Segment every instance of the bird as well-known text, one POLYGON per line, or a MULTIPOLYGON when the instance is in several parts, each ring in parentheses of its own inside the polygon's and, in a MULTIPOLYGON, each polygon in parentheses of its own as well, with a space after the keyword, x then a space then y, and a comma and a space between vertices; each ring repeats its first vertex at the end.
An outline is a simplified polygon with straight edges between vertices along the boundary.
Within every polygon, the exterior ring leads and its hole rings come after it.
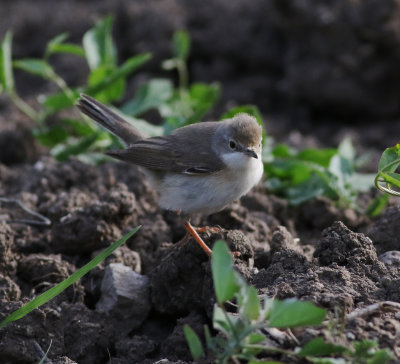
POLYGON ((228 205, 250 191, 261 179, 263 174, 262 151, 262 128, 254 117, 245 113, 240 113, 229 119, 201 122, 177 128, 168 135, 149 137, 108 107, 88 95, 81 94, 76 104, 79 110, 120 139, 125 144, 125 149, 107 151, 106 154, 119 160, 141 166, 151 185, 159 194, 158 203, 162 209, 175 211, 185 217, 185 228, 207 254, 211 257, 211 250, 199 236, 198 232, 204 232, 204 228, 194 228, 189 220, 193 214, 209 215, 221 211, 228 205))

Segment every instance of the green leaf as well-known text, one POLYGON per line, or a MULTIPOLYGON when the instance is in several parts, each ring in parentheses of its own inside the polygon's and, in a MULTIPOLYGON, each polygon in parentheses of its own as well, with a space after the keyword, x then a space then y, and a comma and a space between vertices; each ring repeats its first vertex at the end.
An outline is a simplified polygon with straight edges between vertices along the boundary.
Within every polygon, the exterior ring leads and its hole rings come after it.
POLYGON ((117 68, 113 70, 103 79, 98 81, 97 83, 87 88, 83 92, 96 97, 96 94, 106 89, 116 81, 121 78, 125 79, 129 75, 142 65, 144 63, 148 61, 152 56, 148 53, 144 53, 130 58, 117 68))
POLYGON ((302 326, 319 325, 325 318, 326 312, 324 309, 317 307, 310 302, 300 301, 296 299, 288 299, 281 301, 275 301, 269 317, 269 327, 286 328, 290 328, 302 326))
POLYGON ((27 72, 41 77, 47 80, 49 80, 54 72, 52 68, 48 62, 47 64, 47 61, 40 59, 34 59, 26 58, 28 59, 24 59, 18 60, 13 62, 13 65, 17 68, 21 69, 27 72))
POLYGON ((282 362, 274 361, 256 360, 251 360, 247 363, 250 364, 283 364, 282 362))
MULTIPOLYGON (((67 109, 74 106, 75 102, 74 100, 63 92, 60 92, 49 95, 46 95, 46 96, 42 102, 42 105, 46 107, 52 113, 54 113, 61 110, 67 109)), ((77 99, 79 96, 79 92, 72 90, 76 97, 77 99)))
POLYGON ((94 27, 85 33, 83 39, 83 45, 87 61, 90 69, 93 70, 101 66, 116 66, 116 49, 112 37, 113 16, 109 16, 96 23, 94 27))
MULTIPOLYGON (((104 103, 108 103, 115 100, 119 100, 123 96, 125 89, 125 77, 120 77, 107 84, 107 87, 104 87, 96 92, 96 98, 100 101, 104 103)), ((103 65, 91 71, 89 77, 88 83, 89 89, 96 87, 100 84, 106 79, 112 75, 115 70, 113 66, 103 65)))
POLYGON ((14 79, 12 67, 12 39, 13 35, 11 31, 7 31, 1 44, 0 53, 0 90, 2 89, 7 92, 11 91, 15 89, 14 79))
POLYGON ((37 131, 36 130, 34 134, 36 139, 43 145, 49 147, 53 147, 58 144, 64 142, 69 136, 69 134, 63 127, 59 126, 53 126, 47 128, 43 130, 37 131))
POLYGON ((379 215, 384 209, 386 206, 389 199, 389 195, 387 194, 381 194, 372 200, 368 206, 366 210, 366 214, 371 217, 375 217, 379 215))
POLYGON ((337 150, 332 148, 330 149, 319 149, 308 148, 301 150, 298 154, 298 158, 305 161, 313 162, 327 168, 329 166, 331 159, 337 152, 337 150))
POLYGON ((220 304, 233 298, 236 293, 238 292, 239 288, 235 275, 231 253, 228 248, 225 242, 221 241, 217 241, 214 245, 212 251, 212 258, 211 262, 213 279, 216 296, 218 303, 220 304))
POLYGON ((84 49, 80 46, 75 44, 69 43, 64 43, 64 41, 68 38, 69 34, 67 33, 63 33, 58 35, 49 41, 46 48, 45 55, 46 58, 55 53, 67 53, 79 56, 85 57, 85 53, 84 49))
POLYGON ((366 360, 366 364, 384 364, 389 363, 393 358, 394 360, 394 356, 390 350, 386 348, 386 349, 377 350, 376 352, 372 354, 372 357, 366 360))
POLYGON ((137 90, 134 98, 129 101, 123 106, 121 110, 125 113, 134 116, 141 114, 151 109, 159 107, 171 97, 173 93, 173 85, 171 81, 167 79, 153 79, 141 86, 137 90))
POLYGON ((248 340, 249 344, 257 344, 264 341, 266 339, 265 335, 258 333, 253 333, 248 336, 248 340))
POLYGON ((286 189, 288 198, 291 205, 298 205, 312 199, 322 195, 327 191, 328 186, 324 179, 322 179, 320 175, 313 173, 311 177, 297 185, 286 189))
POLYGON ((71 156, 80 154, 88 150, 90 146, 94 144, 97 140, 99 136, 99 133, 95 133, 83 138, 78 141, 73 141, 69 143, 65 144, 59 144, 51 150, 51 154, 59 161, 63 161, 67 160, 71 156))
POLYGON ((62 53, 70 54, 82 57, 85 57, 85 53, 84 49, 80 46, 72 43, 65 43, 61 44, 53 45, 49 50, 49 54, 62 53))
POLYGON ((115 251, 118 247, 122 245, 140 229, 140 226, 138 226, 109 247, 103 251, 88 263, 66 279, 37 297, 8 316, 0 324, 0 329, 10 322, 12 322, 20 319, 36 308, 46 303, 59 294, 86 274, 102 261, 115 251))
POLYGON ((189 124, 200 121, 203 116, 211 109, 218 100, 220 96, 221 87, 218 83, 209 84, 199 83, 195 83, 191 85, 189 92, 190 103, 193 111, 192 115, 189 118, 187 123, 189 124))
POLYGON ((198 336, 190 326, 186 325, 184 325, 184 333, 191 353, 194 360, 198 360, 202 357, 204 356, 204 352, 201 341, 200 340, 198 336))
POLYGON ((247 284, 240 290, 239 309, 240 317, 244 317, 251 321, 259 319, 261 307, 259 297, 258 299, 258 294, 257 289, 252 286, 248 286, 247 284))
POLYGON ((220 331, 226 335, 224 336, 230 337, 233 333, 233 328, 231 324, 235 323, 238 319, 233 317, 230 313, 226 313, 222 308, 217 305, 214 306, 213 315, 213 325, 214 329, 220 331), (232 319, 231 323, 227 320, 232 319))
POLYGON ((187 59, 190 49, 190 38, 189 33, 185 30, 179 30, 181 31, 176 31, 173 36, 173 52, 175 56, 176 57, 185 60, 187 59))
POLYGON ((311 340, 302 348, 298 354, 300 356, 323 356, 328 355, 339 354, 349 352, 349 349, 343 346, 339 345, 335 345, 330 343, 326 343, 322 338, 318 337, 311 340))
POLYGON ((400 143, 392 147, 385 150, 382 155, 378 165, 378 170, 380 171, 391 172, 395 172, 400 163, 400 143))

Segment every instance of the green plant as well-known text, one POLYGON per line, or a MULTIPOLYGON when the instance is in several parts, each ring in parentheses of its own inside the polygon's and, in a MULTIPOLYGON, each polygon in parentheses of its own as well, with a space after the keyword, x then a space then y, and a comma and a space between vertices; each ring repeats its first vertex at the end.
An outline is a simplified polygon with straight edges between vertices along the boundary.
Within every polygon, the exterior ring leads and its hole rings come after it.
POLYGON ((86 274, 102 261, 108 257, 115 250, 123 244, 139 230, 141 226, 139 226, 134 229, 125 235, 119 240, 108 247, 89 262, 74 273, 69 277, 48 290, 15 311, 8 316, 2 321, 0 323, 0 329, 4 327, 8 323, 19 320, 35 309, 46 303, 58 295, 86 274))
POLYGON ((0 90, 24 113, 37 123, 33 133, 39 141, 44 145, 52 148, 51 153, 59 160, 64 160, 71 155, 84 155, 82 159, 93 162, 101 158, 98 154, 90 154, 91 150, 107 148, 114 144, 118 143, 116 138, 101 130, 94 124, 88 121, 82 122, 80 115, 76 112, 77 117, 61 117, 56 121, 49 122, 51 116, 64 110, 74 107, 79 93, 83 92, 91 95, 105 102, 109 102, 121 99, 125 91, 126 78, 152 57, 149 53, 139 54, 128 59, 121 65, 117 64, 116 50, 111 35, 113 18, 110 16, 96 23, 94 27, 86 32, 83 37, 82 46, 66 42, 68 34, 64 33, 57 36, 48 42, 43 58, 39 59, 28 58, 24 59, 12 60, 12 31, 7 32, 1 44, 0 55, 0 90), (55 70, 51 64, 51 56, 57 53, 68 54, 79 57, 85 57, 90 70, 86 86, 71 88, 55 70), (41 95, 35 108, 26 103, 18 94, 14 80, 14 69, 19 69, 42 78, 50 82, 54 82, 60 91, 49 95, 41 95))
POLYGON ((266 187, 273 192, 286 198, 292 205, 297 205, 318 196, 325 196, 336 202, 341 207, 357 207, 356 202, 358 192, 367 190, 373 186, 373 175, 357 173, 356 168, 357 161, 355 157, 355 151, 349 138, 345 138, 336 149, 304 149, 300 151, 294 151, 286 145, 280 144, 264 153, 265 171, 267 176, 266 187))
POLYGON ((383 153, 379 162, 378 167, 378 172, 375 178, 375 186, 380 190, 394 196, 400 196, 400 192, 392 188, 400 189, 400 174, 395 172, 400 164, 400 144, 397 144, 394 146, 386 149, 383 153))
POLYGON ((248 285, 243 279, 233 268, 232 256, 224 242, 220 241, 214 245, 212 255, 212 271, 214 286, 217 302, 214 307, 213 322, 213 327, 217 335, 213 337, 209 328, 205 326, 205 339, 207 352, 204 350, 202 342, 197 334, 188 326, 184 326, 184 332, 194 360, 198 360, 207 356, 214 359, 216 363, 238 363, 243 360, 249 363, 279 363, 270 358, 278 357, 303 358, 315 363, 386 363, 393 357, 388 349, 376 350, 377 343, 370 341, 363 341, 354 343, 354 348, 348 348, 344 346, 326 342, 321 338, 316 338, 310 341, 302 348, 294 351, 268 346, 265 333, 266 329, 277 328, 283 329, 315 325, 319 325, 324 321, 326 313, 324 309, 319 308, 309 302, 305 302, 294 299, 289 299, 282 301, 271 299, 265 299, 261 301, 255 288, 248 285), (235 298, 237 303, 237 313, 228 312, 225 308, 224 303, 235 298))

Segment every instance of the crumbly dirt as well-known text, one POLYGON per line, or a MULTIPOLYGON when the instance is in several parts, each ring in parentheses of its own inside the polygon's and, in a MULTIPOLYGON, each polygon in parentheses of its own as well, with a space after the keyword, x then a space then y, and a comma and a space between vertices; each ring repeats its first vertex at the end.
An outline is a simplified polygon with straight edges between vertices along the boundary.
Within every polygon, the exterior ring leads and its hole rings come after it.
MULTIPOLYGON (((33 138, 31 122, 13 108, 8 99, 0 97, 0 197, 19 200, 27 207, 51 220, 50 226, 10 222, 16 219, 32 218, 15 205, 0 202, 0 319, 67 277, 99 252, 137 225, 143 225, 138 233, 80 281, 46 304, 0 331, 0 363, 36 364, 50 345, 49 357, 53 363, 116 363, 120 364, 189 363, 191 358, 183 333, 183 325, 188 324, 202 336, 204 325, 210 325, 215 300, 209 259, 192 239, 184 245, 177 244, 185 233, 181 217, 157 208, 157 196, 137 167, 112 161, 96 167, 73 159, 58 164, 33 138), (112 263, 121 263, 149 279, 149 312, 138 327, 97 309, 105 268, 112 263)), ((115 33, 122 58, 137 52, 152 51, 155 58, 128 84, 128 93, 132 93, 143 80, 160 75, 159 62, 170 55, 170 40, 173 30, 187 26, 193 38, 190 66, 192 79, 209 82, 220 79, 223 86, 223 99, 210 117, 237 103, 256 103, 263 112, 267 131, 278 140, 298 147, 335 145, 347 132, 352 135, 359 151, 380 150, 394 143, 399 135, 399 75, 400 11, 395 0, 361 2, 345 0, 317 4, 311 1, 214 1, 210 6, 198 7, 188 0, 147 1, 119 1, 103 0, 96 2, 58 1, 56 12, 52 1, 43 1, 40 7, 23 0, 0 3, 0 13, 10 15, 0 26, 0 36, 12 24, 15 31, 15 56, 40 57, 46 39, 65 31, 70 31, 72 41, 77 41, 96 18, 112 11, 116 13, 115 33), (225 14, 217 22, 214 14, 225 14), (43 27, 44 17, 50 21, 43 27)), ((210 247, 221 238, 240 254, 235 260, 235 267, 261 294, 282 299, 293 297, 311 301, 328 310, 332 327, 292 330, 300 345, 317 336, 330 338, 333 331, 343 345, 365 338, 377 340, 381 347, 391 348, 400 362, 398 334, 400 329, 399 312, 383 308, 347 318, 349 314, 373 304, 387 301, 400 302, 399 206, 393 203, 377 218, 371 220, 356 210, 339 208, 323 197, 295 207, 267 192, 261 183, 246 196, 215 215, 196 217, 197 225, 221 226, 220 231, 201 235, 210 247)), ((88 75, 85 66, 71 69, 70 61, 57 56, 54 63, 69 83, 77 84, 88 75)), ((17 83, 29 85, 20 91, 34 105, 36 95, 50 88, 45 82, 17 73, 17 83)), ((292 350, 298 345, 291 335, 281 342, 272 339, 273 344, 292 350)), ((367 170, 375 170, 376 151, 367 170)), ((290 363, 285 357, 270 358, 290 363)), ((367 201, 374 192, 366 194, 367 201)))

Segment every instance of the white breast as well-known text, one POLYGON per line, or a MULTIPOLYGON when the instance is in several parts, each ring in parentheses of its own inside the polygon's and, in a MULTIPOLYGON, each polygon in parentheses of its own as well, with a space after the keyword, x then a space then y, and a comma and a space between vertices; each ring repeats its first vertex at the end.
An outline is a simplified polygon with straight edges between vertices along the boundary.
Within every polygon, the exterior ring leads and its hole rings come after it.
POLYGON ((247 156, 241 153, 230 153, 222 156, 223 161, 227 166, 227 168, 214 174, 201 176, 202 175, 170 174, 164 177, 163 181, 157 186, 160 193, 160 197, 159 204, 162 208, 170 210, 181 210, 187 214, 195 213, 210 214, 222 210, 224 207, 245 194, 260 181, 263 171, 263 166, 260 155, 258 159, 247 156))

